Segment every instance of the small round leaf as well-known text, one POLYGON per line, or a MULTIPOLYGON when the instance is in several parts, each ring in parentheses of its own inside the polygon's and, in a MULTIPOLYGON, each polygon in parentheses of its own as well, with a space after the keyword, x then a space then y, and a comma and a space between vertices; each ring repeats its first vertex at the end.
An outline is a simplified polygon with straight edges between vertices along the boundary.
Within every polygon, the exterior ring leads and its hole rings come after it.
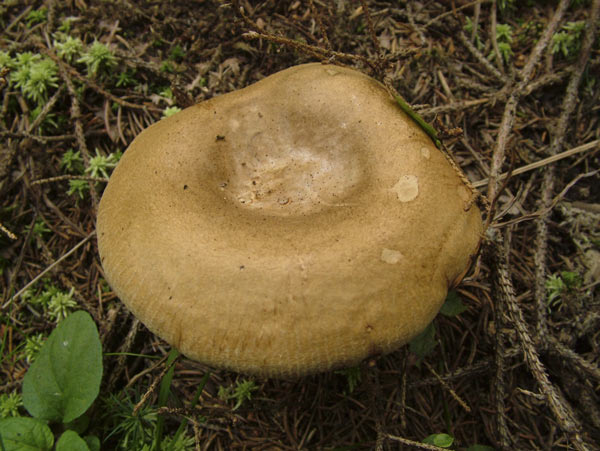
POLYGON ((71 430, 67 430, 62 434, 57 443, 56 451, 90 451, 85 440, 78 435, 75 431, 71 430))
POLYGON ((454 441, 453 437, 447 434, 443 433, 437 434, 432 434, 427 437, 423 440, 423 443, 434 445, 438 447, 444 448, 448 448, 452 445, 454 441))
POLYGON ((78 311, 63 320, 51 334, 25 376, 23 383, 23 402, 25 407, 32 416, 45 420, 59 422, 70 422, 77 418, 87 410, 98 395, 102 374, 102 351, 97 328, 90 315, 83 311, 78 311))
POLYGON ((5 451, 47 451, 51 450, 54 443, 54 438, 51 430, 44 422, 33 418, 25 417, 14 417, 0 420, 0 436, 1 442, 5 451))

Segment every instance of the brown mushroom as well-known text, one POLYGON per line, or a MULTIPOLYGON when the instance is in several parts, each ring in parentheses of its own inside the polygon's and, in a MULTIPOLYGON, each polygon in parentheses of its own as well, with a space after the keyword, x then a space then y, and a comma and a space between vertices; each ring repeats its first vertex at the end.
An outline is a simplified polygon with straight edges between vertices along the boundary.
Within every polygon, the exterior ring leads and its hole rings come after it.
POLYGON ((352 69, 316 63, 291 67, 243 89, 200 103, 149 127, 134 140, 111 177, 100 204, 97 225, 99 251, 106 278, 119 297, 146 326, 189 357, 217 367, 268 376, 301 375, 353 364, 369 356, 393 351, 422 331, 437 313, 449 289, 463 275, 476 251, 482 230, 481 214, 471 201, 472 193, 427 135, 401 111, 380 83, 352 69))

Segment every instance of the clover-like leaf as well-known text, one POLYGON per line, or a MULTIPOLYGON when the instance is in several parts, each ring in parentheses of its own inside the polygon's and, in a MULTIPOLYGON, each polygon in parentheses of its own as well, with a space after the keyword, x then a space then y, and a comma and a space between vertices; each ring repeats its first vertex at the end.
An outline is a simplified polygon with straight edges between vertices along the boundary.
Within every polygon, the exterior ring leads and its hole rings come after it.
POLYGON ((90 451, 90 450, 85 440, 78 435, 75 431, 71 430, 66 430, 61 436, 57 442, 56 451, 90 451))
POLYGON ((468 309, 463 303, 457 292, 452 289, 448 294, 446 298, 445 302, 440 310, 440 313, 446 316, 453 317, 458 315, 468 309))
POLYGON ((52 332, 25 376, 23 384, 23 404, 31 415, 40 419, 59 422, 70 422, 82 415, 90 406, 98 395, 102 374, 102 351, 97 329, 90 315, 82 310, 72 314, 62 321, 56 329, 52 332))
POLYGON ((0 449, 7 451, 42 451, 51 450, 54 443, 54 438, 51 430, 44 422, 33 418, 25 417, 13 417, 0 420, 0 449))
POLYGON ((433 324, 434 323, 430 323, 424 331, 413 339, 409 344, 409 350, 419 357, 419 361, 425 357, 436 347, 437 343, 435 337, 436 330, 433 324))

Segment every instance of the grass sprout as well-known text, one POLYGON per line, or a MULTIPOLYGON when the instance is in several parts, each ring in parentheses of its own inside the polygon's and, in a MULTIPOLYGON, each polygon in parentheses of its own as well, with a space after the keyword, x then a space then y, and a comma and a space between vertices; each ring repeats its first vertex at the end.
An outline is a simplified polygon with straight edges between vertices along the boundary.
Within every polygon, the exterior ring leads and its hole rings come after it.
POLYGON ((93 177, 100 177, 109 178, 108 172, 114 168, 117 164, 120 157, 118 153, 112 153, 107 156, 101 155, 98 149, 96 149, 96 156, 92 157, 89 162, 89 166, 84 171, 93 177))
POLYGON ((47 311, 48 315, 57 322, 59 322, 67 317, 77 305, 77 301, 73 299, 74 288, 72 288, 68 293, 59 291, 53 295, 50 299, 48 303, 48 307, 47 311))
POLYGON ((568 271, 564 271, 559 274, 554 274, 550 276, 546 282, 548 312, 551 313, 553 309, 560 311, 563 305, 566 296, 578 289, 581 286, 582 282, 581 276, 577 273, 568 271))
POLYGON ((12 63, 15 71, 11 73, 11 82, 15 87, 20 88, 24 96, 38 104, 42 104, 47 100, 50 89, 58 87, 58 69, 54 61, 48 58, 44 58, 40 55, 29 52, 24 52, 16 56, 12 63))
POLYGON ((569 22, 562 27, 562 31, 555 33, 552 38, 552 45, 551 49, 553 54, 560 53, 563 57, 568 58, 577 54, 580 48, 584 29, 585 29, 585 21, 578 21, 576 22, 569 22))
POLYGON ((70 173, 81 173, 84 171, 83 160, 80 154, 80 151, 74 151, 73 149, 69 149, 62 156, 60 164, 61 168, 65 170, 70 173))
POLYGON ((87 51, 83 53, 81 57, 77 59, 77 63, 82 63, 86 65, 88 75, 91 77, 95 77, 103 73, 106 73, 117 66, 117 59, 110 49, 104 44, 96 40, 88 49, 87 51))
POLYGON ((34 361, 46 339, 46 337, 40 333, 35 335, 31 335, 26 338, 23 354, 25 358, 27 363, 30 364, 34 361))
POLYGON ((69 188, 67 192, 68 196, 69 195, 75 196, 82 200, 85 198, 85 194, 89 189, 89 183, 85 180, 74 179, 69 181, 69 188))
POLYGON ((39 9, 31 11, 26 15, 27 26, 30 27, 36 24, 45 22, 47 19, 47 8, 43 7, 39 9))
POLYGON ((139 398, 137 394, 132 398, 127 392, 120 396, 111 394, 104 401, 110 433, 105 439, 114 438, 118 441, 118 448, 124 450, 143 449, 144 445, 150 447, 153 440, 153 436, 158 416, 155 409, 147 405, 142 406, 136 414, 132 413, 139 398))
POLYGON ((15 417, 19 415, 19 408, 23 406, 22 395, 16 392, 13 392, 9 394, 0 394, 0 419, 5 418, 11 417, 15 417))
POLYGON ((235 387, 219 387, 218 395, 221 400, 235 399, 236 402, 232 410, 236 410, 241 407, 244 402, 251 400, 252 392, 258 389, 258 387, 253 380, 243 380, 241 381, 237 381, 235 387))
POLYGON ((163 110, 163 117, 169 117, 181 111, 181 108, 180 108, 176 106, 170 106, 172 107, 168 107, 163 110))
POLYGON ((67 62, 71 62, 82 53, 84 47, 82 42, 79 38, 75 38, 68 35, 64 33, 58 32, 54 34, 55 40, 52 42, 56 50, 56 54, 62 59, 67 62))

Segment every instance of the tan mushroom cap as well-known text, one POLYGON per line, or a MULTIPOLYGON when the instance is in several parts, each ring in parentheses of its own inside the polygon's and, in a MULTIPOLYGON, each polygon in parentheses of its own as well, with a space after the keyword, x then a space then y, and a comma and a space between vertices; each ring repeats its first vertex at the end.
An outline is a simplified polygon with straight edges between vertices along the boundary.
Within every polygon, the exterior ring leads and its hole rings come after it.
POLYGON ((189 357, 211 365, 266 376, 296 376, 354 364, 369 356, 393 351, 422 331, 438 312, 451 285, 464 274, 477 247, 482 229, 481 214, 472 202, 472 194, 428 136, 402 112, 378 82, 354 70, 316 63, 288 68, 246 88, 200 103, 149 127, 134 140, 111 177, 100 204, 97 225, 99 251, 107 280, 121 299, 147 327, 189 357))

